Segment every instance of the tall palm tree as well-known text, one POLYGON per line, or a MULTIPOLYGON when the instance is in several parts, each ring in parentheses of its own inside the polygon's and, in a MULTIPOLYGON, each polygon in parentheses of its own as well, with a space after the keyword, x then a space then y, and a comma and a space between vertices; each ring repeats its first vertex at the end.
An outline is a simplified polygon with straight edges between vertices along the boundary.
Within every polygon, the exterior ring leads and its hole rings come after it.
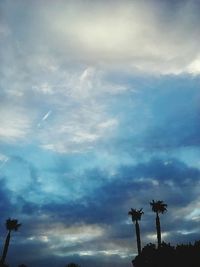
POLYGON ((17 231, 18 229, 21 225, 22 224, 18 223, 18 220, 14 219, 10 219, 10 218, 6 220, 6 228, 8 232, 6 238, 4 245, 2 256, 0 262, 1 265, 3 265, 5 261, 8 250, 9 245, 10 241, 11 233, 13 231, 17 231))
POLYGON ((142 214, 143 214, 145 213, 141 210, 143 209, 138 210, 134 209, 130 208, 132 209, 128 212, 129 213, 127 214, 132 216, 132 220, 134 224, 135 222, 135 226, 137 241, 138 255, 142 254, 141 253, 141 246, 140 231, 140 227, 138 221, 142 220, 141 219, 142 214))
POLYGON ((150 201, 151 208, 152 206, 152 211, 156 213, 156 225, 157 235, 158 247, 162 246, 161 245, 161 230, 159 214, 161 213, 162 214, 167 211, 167 204, 166 204, 162 201, 155 201, 153 199, 151 203, 150 201))

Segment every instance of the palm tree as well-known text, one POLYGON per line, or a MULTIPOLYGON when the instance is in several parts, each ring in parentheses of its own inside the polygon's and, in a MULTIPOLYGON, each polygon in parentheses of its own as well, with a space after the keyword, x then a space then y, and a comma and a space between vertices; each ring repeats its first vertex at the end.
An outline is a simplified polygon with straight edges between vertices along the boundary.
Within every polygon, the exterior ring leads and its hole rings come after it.
POLYGON ((153 199, 151 203, 150 201, 151 208, 152 206, 152 211, 156 213, 156 225, 157 235, 158 247, 162 246, 161 245, 161 230, 159 214, 160 213, 162 214, 167 211, 167 204, 166 204, 162 201, 155 201, 153 199))
POLYGON ((145 213, 141 210, 143 209, 138 210, 134 209, 131 208, 131 211, 127 212, 129 213, 127 214, 132 216, 132 220, 134 224, 135 222, 135 226, 137 241, 138 255, 142 254, 141 253, 141 246, 140 231, 140 227, 138 221, 142 220, 141 219, 142 214, 143 214, 145 213))
POLYGON ((18 220, 14 219, 10 219, 10 218, 6 220, 6 228, 8 232, 6 238, 4 245, 2 256, 0 262, 1 265, 3 265, 5 261, 8 250, 9 245, 10 241, 11 233, 13 231, 17 231, 18 229, 21 225, 22 224, 18 223, 18 220))

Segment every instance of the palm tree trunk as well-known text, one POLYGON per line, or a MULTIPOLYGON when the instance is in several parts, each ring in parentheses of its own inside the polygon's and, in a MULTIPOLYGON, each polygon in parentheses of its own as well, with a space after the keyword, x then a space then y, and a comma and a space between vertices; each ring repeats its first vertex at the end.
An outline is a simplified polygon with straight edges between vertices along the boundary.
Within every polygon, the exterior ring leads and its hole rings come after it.
POLYGON ((142 254, 141 253, 141 246, 140 233, 140 229, 138 221, 136 220, 135 224, 135 228, 136 232, 137 241, 138 255, 142 254))
POLYGON ((158 248, 162 247, 161 246, 161 230, 160 221, 158 213, 156 213, 156 226, 157 234, 158 248))
POLYGON ((3 265, 5 261, 8 250, 10 240, 10 236, 11 232, 9 231, 6 238, 4 246, 3 252, 0 263, 3 265))

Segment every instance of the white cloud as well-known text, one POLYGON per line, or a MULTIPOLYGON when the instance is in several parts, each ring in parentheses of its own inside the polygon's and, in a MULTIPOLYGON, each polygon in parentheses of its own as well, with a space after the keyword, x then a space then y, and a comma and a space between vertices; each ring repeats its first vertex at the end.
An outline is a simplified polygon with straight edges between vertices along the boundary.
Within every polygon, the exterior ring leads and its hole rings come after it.
POLYGON ((8 105, 3 105, 0 109, 1 116, 0 119, 0 139, 1 141, 10 142, 14 142, 18 140, 22 140, 26 138, 30 130, 31 126, 31 122, 30 118, 23 109, 13 107, 13 106, 8 105))
POLYGON ((109 118, 105 111, 97 104, 90 104, 90 107, 85 106, 81 106, 76 109, 72 109, 71 111, 66 110, 64 114, 63 114, 55 121, 53 125, 49 125, 39 133, 39 138, 43 148, 47 149, 54 150, 61 153, 78 152, 84 151, 93 148, 97 142, 101 141, 105 138, 109 138, 112 134, 114 130, 118 125, 117 120, 113 118, 109 118))
POLYGON ((132 241, 124 239, 107 240, 106 235, 108 228, 106 225, 88 224, 77 224, 73 226, 66 227, 60 223, 54 223, 47 229, 42 229, 45 227, 41 224, 37 230, 36 228, 31 236, 27 237, 27 240, 29 243, 34 242, 39 242, 46 243, 49 251, 55 255, 59 256, 63 256, 77 254, 81 256, 86 255, 102 255, 106 256, 111 255, 117 255, 121 257, 126 257, 132 253, 132 249, 130 249, 132 241), (85 247, 87 243, 87 248, 85 247))
MULTIPOLYGON (((146 239, 152 242, 154 241, 154 243, 156 239, 157 241, 157 235, 155 234, 149 233, 151 234, 147 234, 146 238, 148 238, 146 239)), ((167 238, 170 234, 170 232, 162 232, 162 236, 163 238, 167 238)))
POLYGON ((198 24, 198 15, 197 8, 194 1, 187 1, 178 7, 169 6, 166 2, 148 1, 133 2, 127 1, 109 1, 109 4, 102 2, 96 2, 85 6, 81 0, 74 4, 61 2, 61 5, 55 10, 54 5, 45 8, 43 22, 45 28, 49 34, 47 38, 53 37, 53 46, 64 53, 70 54, 68 59, 93 64, 111 64, 114 68, 116 64, 126 69, 138 70, 157 74, 180 74, 184 72, 188 72, 188 67, 195 59, 199 52, 198 39, 199 41, 199 30, 193 25, 198 24))
POLYGON ((29 243, 34 242, 42 242, 47 243, 49 251, 55 255, 69 255, 71 250, 73 246, 97 239, 105 235, 105 229, 98 225, 92 224, 94 225, 86 224, 77 224, 73 226, 66 226, 60 223, 52 223, 47 229, 42 222, 34 229, 32 229, 32 234, 26 238, 29 243))
POLYGON ((200 56, 199 56, 193 60, 189 65, 187 68, 187 72, 188 72, 195 75, 199 75, 200 73, 200 56))

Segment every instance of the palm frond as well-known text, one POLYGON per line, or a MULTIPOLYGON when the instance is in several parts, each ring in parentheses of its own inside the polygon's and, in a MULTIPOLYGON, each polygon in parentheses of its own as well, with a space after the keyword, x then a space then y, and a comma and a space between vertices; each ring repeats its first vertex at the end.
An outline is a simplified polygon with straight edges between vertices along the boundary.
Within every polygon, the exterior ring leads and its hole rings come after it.
POLYGON ((20 222, 19 224, 17 219, 10 219, 10 218, 6 220, 6 226, 7 230, 11 231, 15 230, 13 231, 17 231, 18 229, 21 225, 20 222))
POLYGON ((152 202, 150 202, 151 208, 152 206, 152 211, 158 213, 163 213, 167 211, 167 203, 166 205, 163 201, 159 200, 158 201, 152 200, 152 202))
POLYGON ((128 215, 132 216, 132 221, 136 221, 141 220, 141 216, 145 213, 141 210, 143 209, 136 210, 138 209, 134 209, 130 208, 132 209, 128 212, 128 215))

